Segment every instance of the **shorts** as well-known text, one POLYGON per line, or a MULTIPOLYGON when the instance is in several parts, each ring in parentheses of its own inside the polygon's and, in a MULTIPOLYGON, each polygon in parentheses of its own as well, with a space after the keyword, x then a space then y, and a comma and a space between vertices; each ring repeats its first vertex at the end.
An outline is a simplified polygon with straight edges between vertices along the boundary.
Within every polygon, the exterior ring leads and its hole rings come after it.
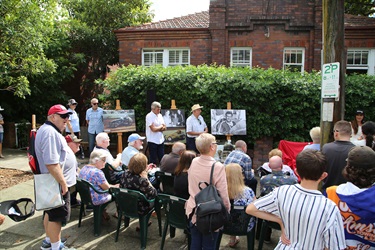
POLYGON ((63 197, 65 203, 63 206, 53 209, 44 211, 44 213, 47 213, 49 217, 49 221, 54 222, 61 222, 63 227, 64 226, 65 226, 70 219, 71 212, 70 197, 70 192, 68 191, 63 197))
POLYGON ((0 132, 0 143, 3 143, 3 137, 4 133, 2 132, 0 132))

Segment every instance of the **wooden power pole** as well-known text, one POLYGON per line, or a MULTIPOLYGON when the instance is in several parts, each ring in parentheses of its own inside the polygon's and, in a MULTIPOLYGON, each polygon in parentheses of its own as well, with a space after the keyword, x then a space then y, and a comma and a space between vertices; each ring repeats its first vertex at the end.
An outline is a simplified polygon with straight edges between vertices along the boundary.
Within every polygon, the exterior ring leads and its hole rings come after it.
POLYGON ((336 65, 331 65, 331 63, 339 62, 339 69, 337 68, 336 76, 339 77, 339 83, 337 93, 337 95, 332 95, 332 98, 329 98, 329 95, 324 96, 322 91, 321 124, 321 146, 330 141, 332 141, 332 131, 334 123, 340 120, 344 119, 345 107, 345 82, 346 60, 346 52, 344 42, 344 0, 322 0, 323 18, 323 64, 330 64, 325 67, 322 67, 322 74, 324 79, 324 73, 334 72, 336 65))

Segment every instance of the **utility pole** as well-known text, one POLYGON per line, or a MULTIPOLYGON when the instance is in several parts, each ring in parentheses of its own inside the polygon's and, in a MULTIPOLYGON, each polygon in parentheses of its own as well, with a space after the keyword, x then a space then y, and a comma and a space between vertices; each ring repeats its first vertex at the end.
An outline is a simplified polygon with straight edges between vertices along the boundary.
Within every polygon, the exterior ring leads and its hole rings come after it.
POLYGON ((332 131, 334 123, 340 120, 344 119, 345 107, 345 82, 346 60, 346 52, 344 42, 344 0, 322 0, 323 19, 323 23, 322 27, 323 31, 323 64, 331 64, 326 66, 326 68, 322 68, 322 76, 325 72, 328 73, 333 72, 335 66, 330 63, 339 62, 339 69, 337 69, 338 85, 337 95, 332 95, 332 98, 325 98, 322 91, 321 116, 321 148, 326 143, 332 140, 332 131))

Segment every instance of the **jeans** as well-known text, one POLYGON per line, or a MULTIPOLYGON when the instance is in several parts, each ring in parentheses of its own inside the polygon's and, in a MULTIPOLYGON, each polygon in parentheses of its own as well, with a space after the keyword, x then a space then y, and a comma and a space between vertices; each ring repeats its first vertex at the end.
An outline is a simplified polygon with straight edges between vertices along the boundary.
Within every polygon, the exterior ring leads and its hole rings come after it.
POLYGON ((89 150, 89 156, 93 150, 95 146, 96 136, 97 136, 96 132, 95 134, 88 133, 89 150))
POLYGON ((191 249, 196 250, 200 249, 205 250, 215 250, 217 241, 218 240, 219 232, 209 233, 211 234, 204 235, 197 229, 195 225, 193 225, 190 220, 189 226, 191 235, 191 249))
POLYGON ((159 164, 161 160, 164 155, 164 143, 159 144, 151 143, 153 142, 148 142, 149 152, 150 156, 149 163, 152 163, 157 164, 159 161, 159 164))

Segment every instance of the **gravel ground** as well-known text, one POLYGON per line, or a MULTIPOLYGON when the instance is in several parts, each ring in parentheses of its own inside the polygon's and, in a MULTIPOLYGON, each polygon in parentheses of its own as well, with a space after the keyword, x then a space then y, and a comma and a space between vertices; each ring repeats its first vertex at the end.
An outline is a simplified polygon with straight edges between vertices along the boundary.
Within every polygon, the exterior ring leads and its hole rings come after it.
POLYGON ((2 190, 20 183, 33 179, 33 175, 32 173, 18 170, 10 169, 0 168, 0 190, 2 190))

